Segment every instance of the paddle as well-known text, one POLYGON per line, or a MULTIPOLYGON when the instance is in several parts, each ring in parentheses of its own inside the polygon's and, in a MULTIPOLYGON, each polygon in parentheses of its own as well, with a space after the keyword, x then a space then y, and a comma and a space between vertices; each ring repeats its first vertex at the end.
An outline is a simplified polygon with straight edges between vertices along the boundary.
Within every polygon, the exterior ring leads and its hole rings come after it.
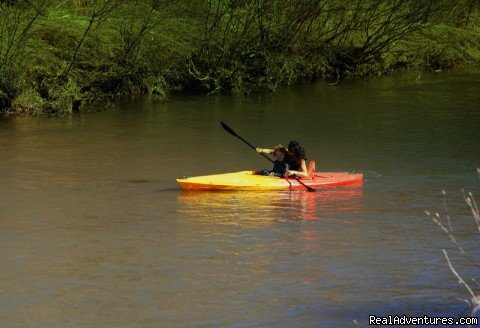
MULTIPOLYGON (((256 150, 256 147, 251 144, 243 138, 240 136, 226 124, 222 121, 221 120, 221 124, 224 129, 230 134, 244 142, 246 144, 253 149, 256 150)), ((295 177, 294 177, 297 181, 305 187, 309 192, 313 192, 316 191, 316 190, 304 184, 299 178, 295 177)), ((259 153, 268 160, 275 165, 275 162, 269 157, 263 153, 259 153)))

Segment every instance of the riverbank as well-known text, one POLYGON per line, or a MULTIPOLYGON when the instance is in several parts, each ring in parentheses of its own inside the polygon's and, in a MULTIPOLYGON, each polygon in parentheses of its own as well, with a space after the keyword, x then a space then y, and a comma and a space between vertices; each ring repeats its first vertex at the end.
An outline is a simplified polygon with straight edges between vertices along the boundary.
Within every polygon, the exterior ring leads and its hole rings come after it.
POLYGON ((279 86, 326 78, 336 82, 349 78, 368 78, 379 75, 386 75, 403 70, 429 71, 479 65, 480 61, 480 9, 472 0, 454 4, 447 1, 424 4, 408 1, 362 1, 345 4, 290 1, 247 2, 199 1, 192 3, 184 1, 157 1, 150 4, 101 0, 61 3, 53 0, 45 3, 17 2, 1 3, 0 64, 0 112, 15 115, 61 115, 83 110, 87 104, 112 101, 120 96, 149 95, 164 102, 172 90, 200 89, 206 93, 246 93, 261 89, 273 91, 279 86))

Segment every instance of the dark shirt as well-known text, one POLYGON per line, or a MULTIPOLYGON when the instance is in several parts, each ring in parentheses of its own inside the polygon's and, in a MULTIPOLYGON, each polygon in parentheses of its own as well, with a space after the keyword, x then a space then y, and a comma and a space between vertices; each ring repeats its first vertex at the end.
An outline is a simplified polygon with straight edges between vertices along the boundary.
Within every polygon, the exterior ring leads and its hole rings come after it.
POLYGON ((301 168, 300 164, 297 161, 297 157, 295 156, 288 156, 286 160, 287 165, 288 165, 290 170, 299 171, 301 168))
POLYGON ((273 173, 277 173, 282 175, 283 176, 285 174, 286 170, 290 169, 290 168, 289 164, 285 161, 281 162, 277 160, 275 160, 273 169, 272 170, 273 173))

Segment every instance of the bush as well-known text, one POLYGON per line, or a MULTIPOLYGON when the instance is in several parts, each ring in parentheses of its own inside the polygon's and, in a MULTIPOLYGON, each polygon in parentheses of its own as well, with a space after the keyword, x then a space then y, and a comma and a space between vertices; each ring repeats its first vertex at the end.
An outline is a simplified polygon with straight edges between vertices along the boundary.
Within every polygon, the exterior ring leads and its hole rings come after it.
POLYGON ((74 112, 93 101, 109 101, 121 96, 148 94, 153 98, 165 100, 170 89, 201 89, 208 93, 219 92, 247 93, 260 89, 275 91, 278 86, 326 77, 338 79, 386 74, 398 69, 439 69, 480 62, 479 8, 470 0, 455 2, 445 0, 424 2, 396 0, 392 1, 374 0, 323 1, 315 0, 214 0, 176 1, 152 0, 143 2, 110 0, 41 0, 19 0, 0 4, 0 110, 12 113, 57 115, 74 112), (26 104, 29 98, 33 104, 26 104))

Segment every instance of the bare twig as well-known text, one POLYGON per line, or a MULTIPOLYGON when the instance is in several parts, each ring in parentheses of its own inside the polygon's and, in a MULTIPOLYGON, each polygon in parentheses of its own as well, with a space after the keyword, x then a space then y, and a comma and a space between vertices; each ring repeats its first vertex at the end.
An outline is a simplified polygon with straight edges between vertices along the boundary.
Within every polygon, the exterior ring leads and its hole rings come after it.
POLYGON ((468 254, 458 242, 455 237, 451 230, 447 229, 444 224, 440 221, 440 215, 436 212, 435 215, 431 214, 429 211, 425 211, 426 214, 431 217, 431 218, 442 230, 450 241, 455 244, 460 252, 478 269, 480 269, 480 265, 469 255, 468 254))
POLYGON ((472 298, 476 299, 476 296, 471 288, 461 277, 454 268, 453 265, 452 265, 449 257, 448 254, 444 248, 443 250, 442 250, 449 266, 451 271, 452 271, 459 281, 459 283, 463 284, 466 288, 472 297, 472 298))
POLYGON ((453 231, 452 227, 451 222, 450 216, 448 215, 448 211, 446 203, 446 193, 444 189, 442 192, 443 197, 443 201, 445 213, 449 229, 449 231, 453 231))
POLYGON ((464 190, 462 190, 465 201, 469 206, 471 210, 473 216, 478 228, 478 229, 480 233, 480 215, 479 210, 473 195, 471 192, 467 193, 466 194, 464 190))
POLYGON ((467 303, 471 306, 472 310, 471 316, 475 316, 480 310, 480 296, 476 296, 472 289, 463 279, 454 268, 452 264, 446 251, 444 249, 442 250, 446 259, 450 269, 458 279, 459 283, 463 284, 470 294, 471 295, 471 299, 469 302, 467 299, 467 303))
POLYGON ((65 77, 68 75, 76 62, 79 51, 91 29, 96 23, 98 24, 102 19, 113 11, 119 4, 117 0, 93 0, 93 9, 87 26, 82 36, 74 49, 72 58, 68 66, 61 76, 65 77))

